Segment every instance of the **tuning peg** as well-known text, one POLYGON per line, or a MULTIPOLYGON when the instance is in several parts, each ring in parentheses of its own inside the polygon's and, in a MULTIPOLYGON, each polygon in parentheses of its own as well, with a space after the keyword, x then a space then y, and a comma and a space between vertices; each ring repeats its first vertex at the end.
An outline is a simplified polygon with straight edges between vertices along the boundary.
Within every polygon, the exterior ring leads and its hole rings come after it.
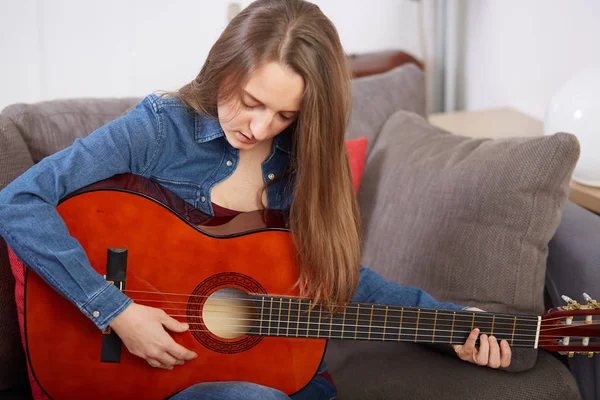
POLYGON ((581 305, 576 301, 565 295, 563 295, 561 296, 564 301, 568 303, 569 304, 565 307, 562 308, 566 310, 571 310, 580 309, 581 307, 581 305))
POLYGON ((600 308, 600 304, 595 300, 590 297, 587 293, 583 293, 583 296, 586 301, 587 301, 587 305, 591 308, 600 308))

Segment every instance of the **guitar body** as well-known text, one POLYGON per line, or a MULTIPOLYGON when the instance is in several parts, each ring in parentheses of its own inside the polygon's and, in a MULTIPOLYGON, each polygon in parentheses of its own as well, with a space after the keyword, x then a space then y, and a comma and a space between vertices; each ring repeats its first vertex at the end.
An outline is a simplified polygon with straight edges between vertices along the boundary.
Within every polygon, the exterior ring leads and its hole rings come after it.
POLYGON ((197 227, 176 210, 183 202, 166 204, 143 193, 105 186, 83 190, 62 202, 57 208, 71 233, 82 245, 92 265, 99 274, 106 274, 107 248, 127 249, 126 293, 140 304, 162 308, 176 319, 190 323, 190 331, 172 335, 177 342, 198 354, 197 358, 170 371, 151 367, 143 360, 130 354, 123 345, 119 362, 101 362, 101 353, 103 333, 71 303, 58 294, 31 270, 27 271, 25 293, 25 338, 28 358, 35 378, 46 394, 55 399, 72 398, 100 399, 133 398, 166 398, 196 383, 216 381, 246 381, 277 388, 290 395, 303 388, 314 376, 322 360, 326 345, 325 339, 286 338, 244 335, 233 338, 222 338, 208 331, 201 316, 207 296, 223 288, 235 288, 247 293, 265 293, 292 296, 299 295, 293 288, 298 276, 293 243, 289 232, 281 228, 260 227, 253 219, 264 223, 263 212, 243 214, 224 224, 204 229, 197 227))

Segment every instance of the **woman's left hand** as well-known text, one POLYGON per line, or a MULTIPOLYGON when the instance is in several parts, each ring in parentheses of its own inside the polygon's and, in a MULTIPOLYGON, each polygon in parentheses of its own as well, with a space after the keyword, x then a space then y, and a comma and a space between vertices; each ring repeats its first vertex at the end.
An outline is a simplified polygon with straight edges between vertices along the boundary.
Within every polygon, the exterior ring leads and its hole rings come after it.
MULTIPOLYGON (((480 366, 487 366, 491 368, 505 368, 509 366, 511 361, 511 350, 507 341, 503 340, 499 343, 495 336, 490 336, 483 334, 479 337, 480 342, 477 348, 475 344, 480 332, 476 327, 471 333, 463 345, 453 345, 455 351, 462 360, 470 362, 480 366)), ((484 311, 474 307, 470 307, 465 310, 478 311, 484 311)))

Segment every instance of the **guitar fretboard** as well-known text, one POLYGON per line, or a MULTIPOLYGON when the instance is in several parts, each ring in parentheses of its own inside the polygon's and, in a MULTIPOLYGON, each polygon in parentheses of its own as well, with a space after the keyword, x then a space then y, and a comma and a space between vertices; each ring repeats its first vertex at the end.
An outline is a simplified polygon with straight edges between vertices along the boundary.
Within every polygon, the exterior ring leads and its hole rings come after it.
POLYGON ((462 344, 474 328, 479 328, 482 333, 496 336, 499 340, 506 339, 511 346, 534 348, 539 317, 505 314, 381 305, 366 303, 350 303, 343 312, 332 315, 320 306, 313 305, 311 300, 286 297, 276 297, 255 295, 253 298, 257 312, 255 323, 247 334, 253 335, 310 338, 391 341, 407 341, 419 343, 431 343, 462 344))

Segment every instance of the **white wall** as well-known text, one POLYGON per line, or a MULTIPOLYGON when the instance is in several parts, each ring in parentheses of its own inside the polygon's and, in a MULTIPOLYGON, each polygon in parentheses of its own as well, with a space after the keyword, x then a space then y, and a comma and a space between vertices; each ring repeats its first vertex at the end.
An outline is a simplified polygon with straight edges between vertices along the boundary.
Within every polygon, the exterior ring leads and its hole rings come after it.
MULTIPOLYGON (((226 25, 228 0, 221 0, 14 0, 0 2, 0 52, 2 59, 0 66, 0 109, 15 102, 32 102, 57 98, 119 96, 142 96, 155 90, 174 90, 193 79, 200 69, 211 46, 226 25)), ((322 0, 315 1, 337 26, 343 45, 348 53, 402 48, 420 56, 417 28, 417 3, 410 0, 322 0)), ((240 1, 245 6, 251 1, 240 1)))
POLYGON ((560 85, 579 69, 591 63, 600 63, 600 0, 487 0, 463 1, 466 10, 464 31, 465 35, 463 68, 458 80, 458 105, 470 110, 504 106, 511 106, 532 116, 543 119, 546 107, 552 95, 560 85))

